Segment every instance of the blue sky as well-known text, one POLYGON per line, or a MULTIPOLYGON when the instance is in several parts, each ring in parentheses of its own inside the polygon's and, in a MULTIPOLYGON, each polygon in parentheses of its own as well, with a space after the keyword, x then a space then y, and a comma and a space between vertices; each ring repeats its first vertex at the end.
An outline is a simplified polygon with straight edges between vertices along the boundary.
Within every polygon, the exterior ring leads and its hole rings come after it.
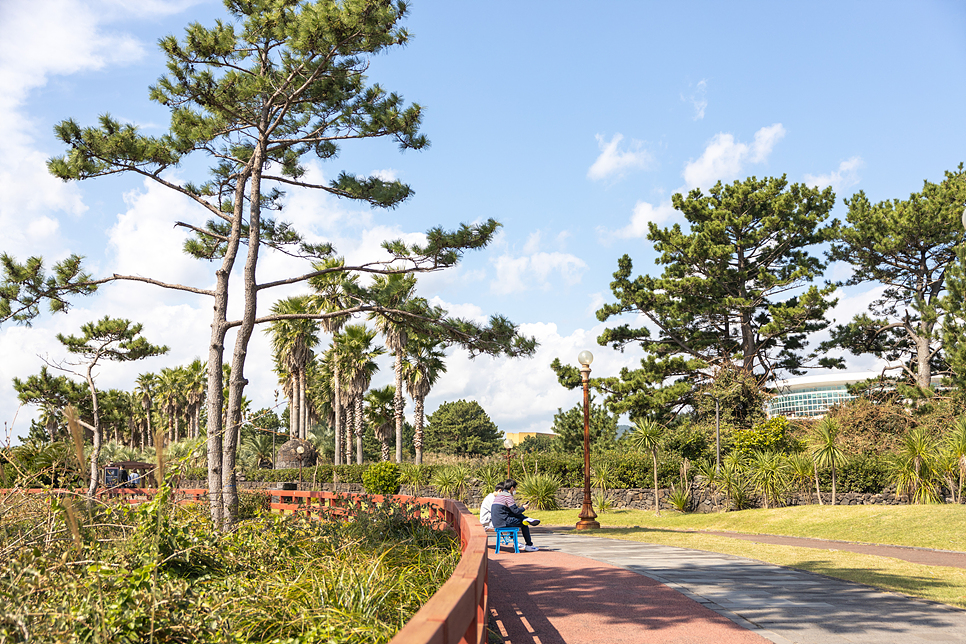
MULTIPOLYGON (((843 199, 862 189, 875 201, 905 197, 966 159, 966 5, 959 2, 733 2, 475 3, 416 0, 406 25, 414 36, 409 46, 372 59, 370 78, 425 107, 424 131, 433 143, 428 151, 400 153, 388 141, 345 146, 338 160, 310 169, 317 179, 343 171, 398 177, 416 189, 413 200, 388 213, 315 195, 290 193, 286 216, 311 238, 332 240, 351 259, 378 258, 380 240, 402 236, 415 241, 427 227, 496 218, 505 225, 489 249, 470 255, 458 270, 421 278, 419 292, 466 316, 505 314, 542 342, 536 358, 516 361, 450 356, 449 373, 427 400, 428 412, 445 400, 476 399, 505 431, 548 431, 556 408, 576 405, 580 397, 559 387, 547 365, 556 357, 571 363, 584 347, 595 352, 594 375, 609 375, 640 360, 632 349, 622 354, 595 345, 601 327, 592 312, 610 298, 608 285, 618 257, 629 252, 638 270, 655 271, 645 224, 682 221, 668 205, 673 193, 726 180, 787 174, 791 181, 834 186, 839 199, 834 215, 844 217, 843 199)), ((170 226, 174 220, 205 218, 180 199, 134 178, 109 178, 67 185, 46 176, 43 161, 61 151, 51 132, 54 124, 71 116, 86 126, 103 112, 140 125, 146 133, 160 133, 166 124, 166 110, 147 101, 147 88, 164 70, 155 41, 195 20, 209 25, 222 11, 220 2, 105 0, 39 0, 31 3, 0 3, 0 248, 21 258, 38 253, 53 261, 75 251, 86 256, 95 274, 128 272, 208 286, 210 269, 179 254, 181 234, 170 226)), ((64 358, 53 334, 75 332, 86 321, 108 314, 144 322, 147 338, 172 346, 171 355, 131 366, 104 366, 98 384, 129 389, 136 374, 206 356, 210 304, 137 285, 117 285, 79 302, 70 315, 39 320, 32 328, 0 327, 0 418, 23 435, 34 410, 19 410, 10 379, 38 372, 43 354, 53 361, 64 358)), ((258 336, 250 353, 248 395, 257 406, 273 404, 276 386, 264 337, 258 336)), ((865 309, 875 293, 871 286, 843 292, 835 316, 840 322, 865 309)), ((265 276, 299 270, 282 259, 267 260, 265 276)), ((183 178, 201 177, 201 160, 176 171, 183 178)), ((849 358, 852 369, 875 368, 873 360, 849 358)), ((849 268, 833 265, 828 277, 843 280, 849 268)))

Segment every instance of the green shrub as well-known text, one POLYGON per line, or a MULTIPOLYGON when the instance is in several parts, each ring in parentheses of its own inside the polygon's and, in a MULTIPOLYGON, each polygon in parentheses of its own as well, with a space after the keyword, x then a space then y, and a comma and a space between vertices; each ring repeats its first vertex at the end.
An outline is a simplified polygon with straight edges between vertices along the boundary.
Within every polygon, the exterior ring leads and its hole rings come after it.
POLYGON ((362 475, 363 483, 365 490, 370 494, 388 496, 398 494, 400 483, 400 474, 398 466, 394 463, 390 462, 379 462, 369 466, 362 475))
POLYGON ((560 481, 553 476, 541 473, 525 476, 520 479, 516 494, 523 502, 528 503, 531 508, 542 510, 555 510, 559 507, 556 498, 556 494, 560 487, 560 481))
POLYGON ((609 512, 613 507, 613 503, 608 497, 605 491, 600 489, 595 489, 592 493, 592 505, 600 515, 609 512))
POLYGON ((732 431, 731 440, 733 450, 745 455, 755 453, 772 451, 777 452, 788 452, 787 432, 789 424, 787 419, 783 416, 776 416, 766 421, 758 424, 750 429, 736 428, 732 431))
POLYGON ((681 486, 676 486, 672 484, 671 491, 669 497, 669 501, 673 508, 678 511, 683 513, 688 511, 691 501, 689 488, 681 486))
POLYGON ((242 520, 256 518, 265 513, 269 512, 271 500, 270 495, 264 493, 239 491, 239 498, 238 519, 242 520))
POLYGON ((866 493, 880 493, 889 485, 889 471, 886 459, 875 454, 867 453, 855 456, 848 460, 837 474, 837 489, 845 492, 866 493))
POLYGON ((434 469, 430 479, 430 484, 434 486, 439 494, 443 497, 461 500, 465 499, 465 495, 470 483, 470 476, 469 469, 464 465, 450 465, 434 469))

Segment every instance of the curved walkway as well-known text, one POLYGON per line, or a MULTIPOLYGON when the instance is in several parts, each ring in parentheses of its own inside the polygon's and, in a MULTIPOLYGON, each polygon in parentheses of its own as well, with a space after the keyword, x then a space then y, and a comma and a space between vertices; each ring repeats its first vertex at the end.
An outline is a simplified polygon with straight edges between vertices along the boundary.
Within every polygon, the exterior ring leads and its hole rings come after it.
POLYGON ((534 534, 540 553, 490 552, 490 608, 506 644, 545 644, 738 642, 824 644, 916 644, 922 642, 966 642, 966 611, 881 591, 874 588, 739 557, 686 549, 560 532, 534 534))

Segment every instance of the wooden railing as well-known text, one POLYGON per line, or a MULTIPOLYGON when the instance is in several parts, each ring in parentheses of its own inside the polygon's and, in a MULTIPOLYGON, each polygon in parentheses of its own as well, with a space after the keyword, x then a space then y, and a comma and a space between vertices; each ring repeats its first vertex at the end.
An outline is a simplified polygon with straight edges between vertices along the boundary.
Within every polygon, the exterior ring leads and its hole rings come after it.
MULTIPOLYGON (((393 638, 390 644, 484 644, 487 636, 488 595, 487 535, 475 516, 469 512, 464 504, 450 499, 412 497, 399 495, 391 498, 420 504, 429 517, 443 522, 458 533, 461 543, 462 556, 450 579, 434 594, 393 638)), ((366 501, 382 502, 385 497, 312 491, 263 490, 271 497, 270 505, 273 511, 281 513, 307 512, 311 515, 321 516, 325 507, 325 513, 348 513, 366 501)), ((97 490, 96 497, 103 499, 115 498, 131 503, 142 503, 152 499, 158 490, 147 488, 106 488, 97 490)), ((207 489, 176 490, 175 500, 180 503, 207 502, 207 489)), ((35 494, 84 493, 83 489, 73 490, 28 489, 16 490, 0 489, 0 495, 15 492, 35 494)))
MULTIPOLYGON (((469 512, 464 504, 450 499, 426 498, 399 495, 391 498, 420 504, 433 518, 443 521, 460 535, 462 554, 461 559, 450 578, 423 606, 391 640, 391 644, 484 644, 487 635, 488 597, 487 535, 475 516, 469 512)), ((324 507, 330 513, 348 512, 366 501, 381 502, 384 497, 311 491, 265 491, 272 496, 271 510, 283 513, 310 512, 324 507)))

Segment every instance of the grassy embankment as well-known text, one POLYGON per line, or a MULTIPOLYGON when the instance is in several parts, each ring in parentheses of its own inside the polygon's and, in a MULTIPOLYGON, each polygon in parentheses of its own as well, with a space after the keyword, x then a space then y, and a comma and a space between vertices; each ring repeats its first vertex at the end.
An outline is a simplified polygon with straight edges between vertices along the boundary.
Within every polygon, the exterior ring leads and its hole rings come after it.
MULTIPOLYGON (((66 644, 140 642, 175 644, 244 644, 257 642, 367 644, 386 642, 449 577, 460 558, 459 539, 412 517, 417 507, 392 504, 362 505, 347 522, 337 515, 324 522, 300 517, 257 514, 227 533, 213 529, 202 506, 178 506, 170 502, 167 489, 150 502, 137 506, 87 504, 83 501, 33 495, 0 496, 0 642, 62 642, 66 644)), ((263 508, 266 497, 247 495, 263 508)))
MULTIPOLYGON (((966 551, 966 505, 928 505, 920 506, 807 506, 710 514, 685 514, 664 510, 659 518, 651 511, 615 510, 599 515, 602 530, 590 532, 595 535, 730 554, 809 571, 926 599, 966 608, 966 569, 915 564, 892 558, 858 554, 832 549, 803 548, 757 543, 703 533, 702 531, 727 531, 807 537, 848 541, 966 551)), ((578 510, 534 511, 527 513, 548 525, 574 525, 578 510)))

